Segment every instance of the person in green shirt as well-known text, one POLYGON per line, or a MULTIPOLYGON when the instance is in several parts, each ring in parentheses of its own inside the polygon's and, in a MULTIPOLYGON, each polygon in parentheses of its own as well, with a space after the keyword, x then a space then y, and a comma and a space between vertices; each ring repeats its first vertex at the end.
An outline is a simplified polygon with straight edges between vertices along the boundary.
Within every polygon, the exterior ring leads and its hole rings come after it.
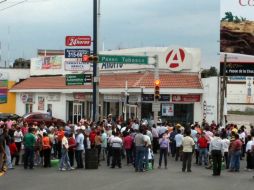
POLYGON ((24 159, 24 169, 27 169, 28 166, 28 164, 30 169, 33 169, 34 165, 34 148, 36 140, 34 133, 33 135, 34 130, 33 128, 29 128, 28 132, 24 137, 23 142, 25 150, 24 159))

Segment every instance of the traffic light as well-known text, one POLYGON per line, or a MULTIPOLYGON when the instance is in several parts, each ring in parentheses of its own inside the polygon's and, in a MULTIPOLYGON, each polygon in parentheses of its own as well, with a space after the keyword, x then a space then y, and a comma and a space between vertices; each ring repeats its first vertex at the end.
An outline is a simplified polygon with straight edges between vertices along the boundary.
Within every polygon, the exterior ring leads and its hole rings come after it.
POLYGON ((160 80, 158 79, 154 81, 154 88, 155 92, 154 90, 154 97, 156 101, 157 99, 157 102, 160 98, 160 80))
POLYGON ((97 62, 98 60, 98 56, 90 55, 82 55, 82 62, 95 62, 93 61, 97 62))

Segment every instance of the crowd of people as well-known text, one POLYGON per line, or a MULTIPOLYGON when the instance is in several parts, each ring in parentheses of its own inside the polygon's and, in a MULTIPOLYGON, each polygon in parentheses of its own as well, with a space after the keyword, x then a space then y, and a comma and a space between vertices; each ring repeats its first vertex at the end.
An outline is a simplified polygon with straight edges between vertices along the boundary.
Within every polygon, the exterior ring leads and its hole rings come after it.
POLYGON ((168 169, 168 157, 172 156, 175 162, 182 161, 182 172, 192 172, 192 158, 196 165, 203 166, 208 169, 213 169, 212 176, 219 176, 221 173, 221 169, 225 168, 230 172, 239 172, 240 168, 240 160, 246 159, 246 170, 253 171, 254 167, 254 130, 252 126, 248 130, 243 126, 239 127, 233 124, 229 124, 224 127, 217 125, 213 121, 210 125, 204 120, 200 125, 197 121, 196 123, 184 126, 177 124, 173 125, 167 122, 150 126, 146 120, 130 119, 125 123, 121 119, 114 121, 111 114, 100 122, 96 123, 89 120, 81 119, 77 126, 68 121, 66 126, 55 126, 52 122, 52 126, 46 126, 43 122, 39 125, 35 122, 31 124, 23 123, 22 119, 15 121, 0 121, 0 174, 2 174, 8 169, 14 169, 14 165, 18 165, 23 164, 24 169, 34 169, 35 166, 47 167, 51 167, 53 161, 59 161, 58 168, 61 171, 78 169, 82 169, 86 165, 84 157, 89 150, 96 150, 96 162, 99 167, 101 162, 105 161, 108 167, 114 168, 116 167, 121 168, 123 158, 126 158, 126 164, 133 167, 136 172, 143 172, 154 169, 155 161, 153 155, 159 153, 158 165, 158 169, 162 168, 164 159, 164 168, 168 169))

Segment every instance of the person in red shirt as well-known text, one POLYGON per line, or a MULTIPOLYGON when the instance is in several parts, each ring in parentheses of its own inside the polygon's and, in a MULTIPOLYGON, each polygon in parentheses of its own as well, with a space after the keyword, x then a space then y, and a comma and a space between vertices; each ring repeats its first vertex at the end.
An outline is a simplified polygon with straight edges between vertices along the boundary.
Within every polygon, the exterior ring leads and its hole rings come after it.
POLYGON ((69 148, 68 149, 68 155, 70 160, 70 164, 72 168, 74 165, 74 159, 75 151, 76 143, 73 133, 71 133, 68 139, 69 148))
POLYGON ((11 143, 9 145, 10 152, 11 158, 11 160, 12 162, 15 157, 17 160, 17 155, 18 151, 17 147, 14 141, 14 139, 11 139, 11 143))
POLYGON ((230 166, 230 170, 228 171, 233 172, 239 172, 240 167, 240 163, 241 151, 243 143, 242 142, 239 138, 239 135, 237 134, 235 134, 235 139, 232 143, 231 146, 230 150, 231 148, 231 153, 230 166))
POLYGON ((44 161, 44 165, 45 169, 47 167, 51 167, 50 159, 51 151, 51 142, 49 138, 47 133, 43 133, 42 145, 43 151, 44 161))
POLYGON ((95 140, 96 132, 94 128, 92 128, 92 130, 89 136, 89 137, 91 144, 91 148, 94 148, 95 146, 95 140))
POLYGON ((62 141, 63 138, 65 133, 62 127, 61 126, 57 132, 56 131, 57 141, 57 145, 58 159, 61 159, 61 155, 62 141))
POLYGON ((127 165, 131 164, 132 162, 132 153, 133 143, 133 139, 129 133, 127 132, 122 135, 124 135, 123 142, 124 148, 126 152, 127 161, 127 165))
POLYGON ((204 164, 207 165, 208 163, 208 152, 207 148, 208 146, 208 142, 205 136, 205 134, 206 133, 202 132, 200 137, 197 142, 199 151, 199 166, 200 164, 201 166, 204 159, 204 164))

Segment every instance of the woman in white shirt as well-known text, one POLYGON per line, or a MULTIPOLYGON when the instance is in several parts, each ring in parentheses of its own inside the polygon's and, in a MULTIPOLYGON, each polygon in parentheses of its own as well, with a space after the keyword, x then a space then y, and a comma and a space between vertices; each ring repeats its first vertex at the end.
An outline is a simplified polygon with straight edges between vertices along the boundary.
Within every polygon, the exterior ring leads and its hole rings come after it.
POLYGON ((18 125, 17 128, 15 132, 14 133, 14 141, 16 145, 18 151, 16 157, 15 161, 15 165, 19 165, 19 161, 21 148, 23 139, 23 134, 20 127, 18 125))

